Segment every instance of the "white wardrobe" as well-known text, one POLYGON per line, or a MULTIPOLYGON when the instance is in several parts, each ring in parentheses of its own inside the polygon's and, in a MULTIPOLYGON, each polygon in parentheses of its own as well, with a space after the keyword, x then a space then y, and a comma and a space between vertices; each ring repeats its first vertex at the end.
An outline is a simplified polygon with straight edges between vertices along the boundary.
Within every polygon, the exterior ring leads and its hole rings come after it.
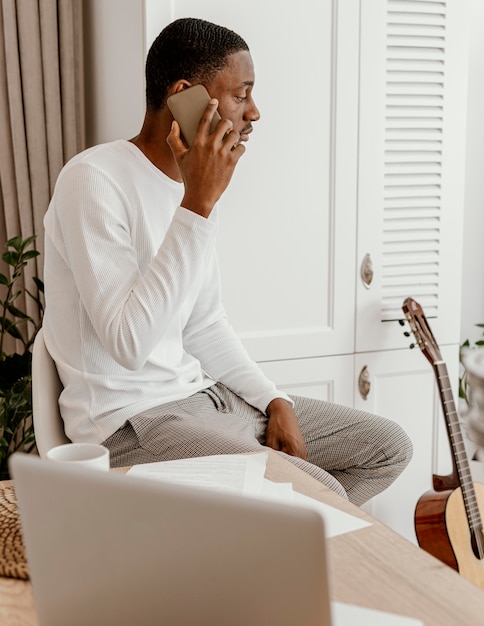
POLYGON ((414 542, 413 517, 417 499, 431 484, 432 471, 450 471, 450 457, 433 370, 418 348, 411 350, 399 322, 403 300, 410 295, 423 306, 457 391, 460 312, 467 48, 467 1, 458 0, 253 0, 237 3, 224 0, 145 0, 146 47, 163 26, 176 17, 197 16, 231 27, 248 41, 257 68, 254 96, 262 116, 255 128, 231 185, 222 200, 219 242, 225 305, 233 325, 265 372, 286 392, 313 396, 381 414, 400 422, 414 442, 414 459, 395 484, 365 507, 377 517, 414 542))

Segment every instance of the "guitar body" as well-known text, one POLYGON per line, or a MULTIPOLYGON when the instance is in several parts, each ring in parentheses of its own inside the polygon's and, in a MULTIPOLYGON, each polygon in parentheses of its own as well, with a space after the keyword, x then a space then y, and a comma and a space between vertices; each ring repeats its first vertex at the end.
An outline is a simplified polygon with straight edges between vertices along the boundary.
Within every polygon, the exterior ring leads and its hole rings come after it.
POLYGON ((454 569, 458 571, 458 566, 455 554, 449 539, 445 522, 447 505, 449 498, 453 491, 439 491, 429 490, 420 497, 415 508, 415 530, 419 546, 423 549, 454 569))
MULTIPOLYGON (((466 514, 461 488, 453 490, 437 492, 431 490, 422 495, 416 506, 415 513, 415 528, 418 542, 420 547, 459 572, 465 578, 484 590, 484 559, 479 559, 475 556, 471 543, 471 535, 466 514)), ((481 517, 484 513, 484 485, 477 483, 473 483, 481 517)))

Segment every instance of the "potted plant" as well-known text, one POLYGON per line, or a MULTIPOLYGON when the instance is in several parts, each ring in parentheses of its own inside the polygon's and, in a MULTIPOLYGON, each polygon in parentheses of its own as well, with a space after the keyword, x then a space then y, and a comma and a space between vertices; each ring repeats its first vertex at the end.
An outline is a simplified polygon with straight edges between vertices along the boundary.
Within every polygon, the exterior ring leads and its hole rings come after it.
POLYGON ((31 350, 36 335, 41 325, 43 310, 42 298, 44 289, 42 281, 37 277, 32 277, 35 287, 32 291, 25 283, 25 268, 31 260, 38 256, 39 252, 32 248, 35 237, 22 238, 17 236, 6 242, 6 251, 2 255, 3 261, 11 267, 10 276, 0 273, 0 294, 5 297, 0 298, 0 480, 9 478, 8 469, 8 457, 18 449, 29 453, 35 446, 35 440, 32 421, 31 376, 31 350), (37 304, 39 312, 39 322, 17 307, 19 296, 23 293, 37 304), (15 340, 15 349, 9 353, 5 351, 7 335, 15 340))
MULTIPOLYGON (((459 378, 459 398, 465 402, 465 407, 469 408, 470 404, 469 397, 469 391, 466 371, 464 367, 463 358, 463 354, 470 349, 474 349, 480 347, 484 347, 484 330, 483 333, 483 337, 475 341, 472 346, 468 339, 463 342, 460 347, 461 348, 460 352, 461 374, 459 378)), ((476 327, 484 329, 484 324, 475 324, 476 327)))

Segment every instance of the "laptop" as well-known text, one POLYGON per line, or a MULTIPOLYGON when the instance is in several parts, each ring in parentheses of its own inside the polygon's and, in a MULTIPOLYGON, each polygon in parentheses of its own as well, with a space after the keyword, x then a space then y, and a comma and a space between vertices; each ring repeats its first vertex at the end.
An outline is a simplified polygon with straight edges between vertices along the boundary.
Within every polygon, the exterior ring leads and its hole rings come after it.
POLYGON ((113 472, 105 472, 41 460, 38 456, 16 453, 10 459, 36 607, 40 626, 270 626, 331 626, 324 523, 319 513, 310 509, 188 486, 163 483, 113 472))

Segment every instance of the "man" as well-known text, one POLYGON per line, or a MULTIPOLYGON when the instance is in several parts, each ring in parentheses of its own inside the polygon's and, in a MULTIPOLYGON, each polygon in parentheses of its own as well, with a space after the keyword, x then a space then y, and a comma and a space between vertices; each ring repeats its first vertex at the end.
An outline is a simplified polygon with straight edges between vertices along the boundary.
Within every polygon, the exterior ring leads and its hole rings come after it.
POLYGON ((304 398, 291 398, 276 389, 247 354, 227 321, 221 302, 215 240, 217 225, 217 202, 227 187, 259 113, 253 99, 254 69, 247 43, 231 30, 191 17, 168 24, 152 45, 146 63, 146 115, 140 134, 130 141, 121 140, 89 149, 72 159, 61 172, 45 221, 46 237, 45 262, 46 307, 43 335, 56 363, 65 389, 59 400, 67 434, 72 440, 103 443, 110 449, 112 466, 214 454, 256 451, 266 444, 332 488, 359 505, 392 483, 411 459, 411 445, 405 433, 393 422, 348 408, 304 398), (212 98, 203 115, 192 147, 188 149, 166 103, 168 96, 202 83, 212 98), (216 108, 222 118, 212 134, 209 127, 216 108))

